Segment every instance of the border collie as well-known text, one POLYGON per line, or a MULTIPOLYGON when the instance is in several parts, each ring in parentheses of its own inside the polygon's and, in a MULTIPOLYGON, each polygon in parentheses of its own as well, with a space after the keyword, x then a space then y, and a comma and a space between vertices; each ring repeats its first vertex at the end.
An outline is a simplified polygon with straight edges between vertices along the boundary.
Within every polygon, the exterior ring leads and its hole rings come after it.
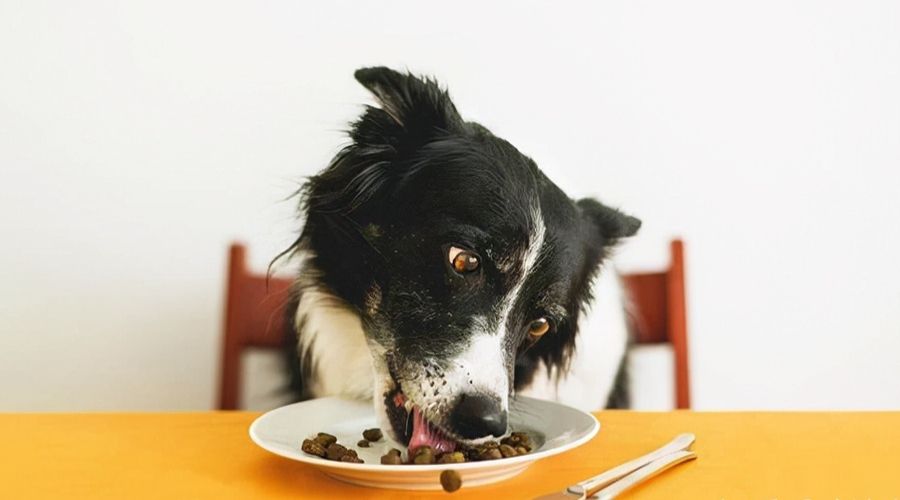
POLYGON ((588 409, 622 405, 623 370, 627 341, 624 312, 615 275, 598 272, 612 245, 637 231, 641 221, 589 198, 573 200, 549 180, 532 160, 479 124, 463 119, 446 91, 433 80, 378 67, 356 70, 355 78, 376 96, 379 107, 367 107, 349 131, 351 141, 322 172, 310 178, 301 190, 304 228, 288 252, 302 261, 288 314, 296 335, 291 352, 295 378, 305 397, 339 396, 372 400, 379 420, 391 437, 412 449, 427 444, 440 451, 506 434, 510 398, 521 393, 558 400, 588 409))

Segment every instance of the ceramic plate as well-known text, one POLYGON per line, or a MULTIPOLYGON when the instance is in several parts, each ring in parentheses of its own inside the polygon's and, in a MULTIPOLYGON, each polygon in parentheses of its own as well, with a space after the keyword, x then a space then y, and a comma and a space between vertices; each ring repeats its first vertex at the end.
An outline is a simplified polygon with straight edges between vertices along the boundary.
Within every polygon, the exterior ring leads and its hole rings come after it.
POLYGON ((529 433, 535 447, 533 452, 526 455, 496 460, 456 464, 414 465, 380 465, 380 458, 389 448, 397 448, 405 451, 405 447, 385 438, 367 448, 356 447, 363 430, 377 426, 372 404, 335 398, 321 398, 285 406, 266 413, 255 420, 250 428, 250 437, 259 446, 275 454, 312 465, 334 479, 364 486, 413 490, 429 490, 440 489, 439 474, 446 469, 454 469, 460 473, 464 487, 478 486, 501 481, 519 474, 537 460, 562 453, 589 441, 599 431, 600 425, 592 415, 558 403, 523 397, 511 401, 509 422, 511 430, 529 433), (326 432, 336 436, 339 443, 356 450, 365 463, 359 464, 330 461, 304 453, 299 449, 303 440, 315 436, 317 432, 326 432))

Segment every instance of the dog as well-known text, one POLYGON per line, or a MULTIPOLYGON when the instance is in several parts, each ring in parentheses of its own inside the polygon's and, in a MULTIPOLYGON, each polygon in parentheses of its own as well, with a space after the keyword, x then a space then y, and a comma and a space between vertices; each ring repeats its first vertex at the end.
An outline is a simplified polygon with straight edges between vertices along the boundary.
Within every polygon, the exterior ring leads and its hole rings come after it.
POLYGON ((393 439, 413 449, 426 444, 441 452, 507 434, 510 399, 519 393, 551 398, 589 409, 624 405, 626 334, 624 311, 615 274, 598 272, 615 244, 638 231, 641 221, 590 198, 573 200, 551 182, 531 159, 478 123, 463 120, 447 91, 434 80, 379 66, 356 70, 355 79, 374 94, 380 106, 368 106, 349 131, 350 141, 322 172, 308 179, 299 193, 304 224, 297 240, 286 252, 300 260, 300 270, 287 311, 292 331, 288 347, 295 385, 305 397, 335 396, 372 400, 381 426, 393 439))

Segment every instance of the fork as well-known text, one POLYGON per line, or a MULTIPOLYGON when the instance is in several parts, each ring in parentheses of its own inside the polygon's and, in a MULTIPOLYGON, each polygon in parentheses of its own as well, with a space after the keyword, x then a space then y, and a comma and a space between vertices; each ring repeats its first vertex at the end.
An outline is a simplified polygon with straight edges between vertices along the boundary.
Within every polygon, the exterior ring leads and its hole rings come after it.
POLYGON ((605 472, 569 487, 563 491, 538 497, 534 500, 581 500, 599 494, 601 499, 607 500, 613 498, 621 492, 682 462, 696 458, 695 454, 689 451, 696 438, 694 434, 686 433, 679 435, 670 442, 654 451, 613 468, 605 472))

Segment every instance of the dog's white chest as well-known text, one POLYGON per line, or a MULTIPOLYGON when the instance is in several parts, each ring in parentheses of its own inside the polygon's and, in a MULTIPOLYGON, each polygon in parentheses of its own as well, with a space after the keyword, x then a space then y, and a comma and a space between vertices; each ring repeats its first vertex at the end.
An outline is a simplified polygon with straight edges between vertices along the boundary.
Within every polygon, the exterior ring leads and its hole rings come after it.
POLYGON ((311 363, 312 380, 304 380, 310 393, 313 397, 340 396, 357 399, 371 399, 374 380, 372 360, 359 317, 356 313, 340 305, 338 299, 331 295, 313 288, 307 288, 301 297, 297 310, 296 323, 299 334, 298 353, 302 361, 311 363))

